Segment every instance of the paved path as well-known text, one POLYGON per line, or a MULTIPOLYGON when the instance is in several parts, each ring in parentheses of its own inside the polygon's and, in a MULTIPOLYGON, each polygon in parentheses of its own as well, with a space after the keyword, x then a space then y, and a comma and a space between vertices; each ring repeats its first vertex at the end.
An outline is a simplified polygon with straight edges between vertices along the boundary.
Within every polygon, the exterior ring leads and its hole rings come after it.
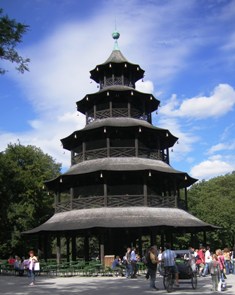
MULTIPOLYGON (((162 277, 157 276, 157 286, 161 289, 158 291, 153 291, 149 289, 149 281, 146 280, 144 276, 140 276, 136 279, 130 279, 115 277, 50 277, 42 276, 36 277, 36 285, 32 287, 28 285, 28 277, 8 276, 0 275, 0 295, 30 295, 28 294, 36 295, 71 295, 80 294, 91 295, 95 294, 102 295, 137 295, 141 294, 145 295, 150 294, 168 294, 163 288, 162 281, 162 277)), ((188 280, 180 280, 180 287, 173 291, 174 295, 184 295, 191 294, 189 295, 210 294, 218 294, 218 292, 214 293, 211 290, 211 278, 210 276, 203 278, 198 278, 198 288, 194 291, 188 280)), ((235 295, 235 275, 230 274, 226 280, 227 286, 227 290, 221 293, 228 295, 235 295)))

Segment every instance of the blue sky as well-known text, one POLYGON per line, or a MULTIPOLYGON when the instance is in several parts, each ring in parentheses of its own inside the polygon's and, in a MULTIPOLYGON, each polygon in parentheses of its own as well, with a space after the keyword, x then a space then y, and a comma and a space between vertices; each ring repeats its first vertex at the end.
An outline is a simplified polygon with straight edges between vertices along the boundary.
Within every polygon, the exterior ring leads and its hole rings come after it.
POLYGON ((14 70, 14 66, 8 63, 2 64, 9 70, 5 75, 0 77, 0 102, 1 106, 0 127, 0 150, 4 151, 8 143, 30 144, 39 147, 63 165, 63 170, 70 166, 70 153, 62 148, 60 140, 76 130, 84 127, 85 121, 84 116, 77 113, 75 103, 87 94, 98 90, 95 82, 91 83, 89 71, 109 57, 114 45, 111 35, 115 28, 115 19, 117 28, 121 35, 119 41, 120 50, 129 61, 140 65, 145 71, 144 81, 139 81, 136 86, 138 90, 154 94, 162 103, 157 114, 153 114, 153 122, 155 126, 169 129, 179 140, 170 154, 171 164, 175 169, 182 170, 199 179, 207 179, 235 171, 235 24, 235 1, 229 0, 140 0, 95 0, 1 0, 0 5, 9 16, 30 26, 28 32, 24 35, 22 44, 18 48, 20 54, 31 59, 30 72, 21 75, 14 70))

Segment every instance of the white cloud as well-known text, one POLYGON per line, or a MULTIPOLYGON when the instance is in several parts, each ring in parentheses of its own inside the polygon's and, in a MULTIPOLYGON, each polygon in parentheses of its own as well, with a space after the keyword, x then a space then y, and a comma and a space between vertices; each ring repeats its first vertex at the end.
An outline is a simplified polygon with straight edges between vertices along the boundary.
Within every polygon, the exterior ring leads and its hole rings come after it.
POLYGON ((196 119, 203 119, 213 117, 218 117, 222 116, 226 114, 232 110, 235 104, 235 92, 234 88, 227 84, 220 84, 215 87, 210 96, 200 96, 187 99, 180 103, 177 99, 176 95, 173 95, 168 103, 161 108, 161 113, 168 116, 179 117, 191 118, 196 119))
POLYGON ((208 150, 207 154, 209 154, 210 155, 215 153, 219 151, 224 151, 235 150, 235 142, 229 142, 225 143, 219 143, 213 146, 208 150))
POLYGON ((154 91, 154 86, 152 81, 148 80, 146 81, 138 81, 136 84, 136 90, 141 91, 139 92, 149 93, 153 93, 154 91))
POLYGON ((60 140, 61 139, 68 136, 76 130, 82 129, 85 125, 85 118, 81 113, 78 117, 76 113, 66 113, 62 116, 47 118, 42 118, 30 122, 32 129, 29 131, 21 133, 8 133, 0 134, 0 150, 5 150, 7 143, 17 143, 18 141, 23 145, 33 145, 41 148, 43 152, 44 152, 52 156, 58 162, 62 163, 64 168, 70 166, 70 152, 63 149, 60 140))
MULTIPOLYGON (((170 150, 174 150, 173 151, 170 156, 171 160, 177 162, 181 161, 185 159, 185 155, 189 154, 194 149, 195 143, 199 141, 200 139, 197 135, 193 134, 189 129, 187 131, 183 131, 183 127, 181 122, 176 118, 160 116, 157 123, 157 126, 167 129, 175 136, 179 138, 178 142, 179 143, 174 145, 174 147, 170 150)), ((156 118, 155 122, 158 119, 156 118)), ((192 159, 191 157, 190 162, 192 159)))
POLYGON ((201 180, 203 179, 207 180, 211 178, 215 177, 219 175, 223 175, 229 173, 230 173, 235 169, 235 165, 233 165, 229 163, 222 160, 220 156, 219 157, 211 158, 200 163, 196 165, 191 169, 190 174, 193 177, 197 178, 201 180))

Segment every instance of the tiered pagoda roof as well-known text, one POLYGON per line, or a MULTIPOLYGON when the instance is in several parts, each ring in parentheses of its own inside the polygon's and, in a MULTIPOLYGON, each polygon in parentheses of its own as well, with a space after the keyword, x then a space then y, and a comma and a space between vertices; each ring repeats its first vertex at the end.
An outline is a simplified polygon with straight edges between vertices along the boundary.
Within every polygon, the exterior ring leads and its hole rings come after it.
POLYGON ((64 148, 71 151, 71 166, 67 171, 56 178, 45 183, 48 189, 56 193, 55 206, 55 214, 46 222, 28 233, 68 231, 98 228, 140 228, 146 232, 150 228, 168 228, 180 230, 196 231, 214 229, 212 225, 205 223, 187 212, 187 187, 198 181, 184 172, 176 170, 170 166, 169 151, 179 139, 171 134, 169 130, 157 127, 152 125, 152 113, 158 109, 160 101, 155 98, 153 94, 140 92, 135 89, 135 82, 144 77, 144 72, 139 65, 131 63, 122 55, 117 43, 120 34, 116 31, 113 35, 115 42, 114 49, 107 60, 90 71, 91 77, 99 85, 99 89, 96 93, 88 94, 77 103, 77 110, 86 115, 86 125, 82 130, 77 130, 61 140, 64 148), (67 201, 60 200, 60 194, 71 192, 67 201))

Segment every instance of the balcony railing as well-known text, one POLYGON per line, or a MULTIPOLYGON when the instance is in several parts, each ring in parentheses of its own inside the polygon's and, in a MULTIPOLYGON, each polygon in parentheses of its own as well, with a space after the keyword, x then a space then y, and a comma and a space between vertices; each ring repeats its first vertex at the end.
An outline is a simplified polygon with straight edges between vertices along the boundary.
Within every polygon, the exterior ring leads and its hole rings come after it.
POLYGON ((143 195, 110 195, 106 197, 104 196, 80 196, 77 198, 72 199, 72 201, 64 201, 57 204, 56 203, 55 210, 56 213, 80 209, 100 208, 103 207, 131 207, 136 206, 159 207, 164 207, 173 208, 177 207, 177 196, 169 196, 149 195, 146 197, 143 195))
MULTIPOLYGON (((105 108, 107 109, 100 110, 95 112, 95 115, 93 111, 88 112, 88 118, 87 122, 88 124, 92 122, 96 119, 103 119, 113 117, 129 117, 128 109, 126 108, 115 108, 109 109, 111 108, 105 108)), ((145 115, 138 110, 134 108, 133 107, 130 111, 130 117, 133 118, 142 120, 147 121, 149 120, 148 115, 145 115)))
MULTIPOLYGON (((81 162, 85 159, 86 160, 90 160, 100 158, 104 158, 108 157, 108 151, 106 147, 104 148, 94 149, 85 151, 84 156, 84 158, 82 151, 81 153, 77 153, 73 158, 72 163, 73 165, 81 162)), ((136 155, 136 151, 135 147, 110 147, 109 150, 109 157, 135 157, 136 155)), ((167 162, 167 156, 160 151, 159 150, 155 150, 155 151, 144 148, 139 148, 138 151, 138 157, 159 160, 163 160, 161 161, 167 162)))

